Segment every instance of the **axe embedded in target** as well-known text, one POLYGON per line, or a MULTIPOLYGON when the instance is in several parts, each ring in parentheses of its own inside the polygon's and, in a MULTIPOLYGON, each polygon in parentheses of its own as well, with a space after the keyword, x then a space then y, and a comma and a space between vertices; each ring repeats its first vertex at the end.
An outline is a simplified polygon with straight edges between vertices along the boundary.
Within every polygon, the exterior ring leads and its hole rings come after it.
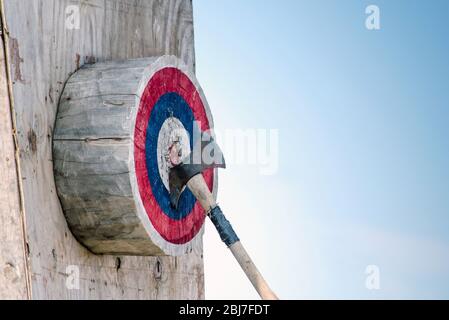
POLYGON ((215 201, 217 167, 225 168, 225 160, 222 152, 212 137, 213 121, 207 101, 192 71, 173 55, 152 58, 98 63, 82 68, 69 78, 62 95, 54 135, 55 173, 57 189, 67 221, 75 237, 95 254, 160 255, 181 255, 194 251, 201 252, 203 225, 206 216, 210 217, 222 240, 229 248, 262 298, 272 299, 276 298, 246 252, 230 224, 215 201))

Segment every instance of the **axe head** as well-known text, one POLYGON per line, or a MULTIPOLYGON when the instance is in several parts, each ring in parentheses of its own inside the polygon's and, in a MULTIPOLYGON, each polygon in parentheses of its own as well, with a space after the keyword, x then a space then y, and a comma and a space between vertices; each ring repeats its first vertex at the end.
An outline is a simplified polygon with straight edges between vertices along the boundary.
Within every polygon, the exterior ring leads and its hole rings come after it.
POLYGON ((189 180, 194 176, 201 173, 205 170, 211 168, 226 168, 224 157, 222 152, 211 136, 206 133, 202 133, 202 138, 194 145, 193 149, 181 162, 170 169, 169 174, 169 184, 171 205, 176 209, 177 209, 180 196, 189 180))

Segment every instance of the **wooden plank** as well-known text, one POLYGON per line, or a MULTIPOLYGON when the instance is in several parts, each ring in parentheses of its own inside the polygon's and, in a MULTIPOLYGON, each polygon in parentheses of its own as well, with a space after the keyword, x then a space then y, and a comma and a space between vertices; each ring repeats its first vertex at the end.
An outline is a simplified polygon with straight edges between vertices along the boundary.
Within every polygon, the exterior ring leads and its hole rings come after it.
POLYGON ((99 256, 93 254, 79 244, 69 231, 55 191, 52 157, 52 135, 58 102, 65 82, 73 72, 86 62, 126 59, 167 54, 176 55, 193 68, 194 59, 192 5, 190 0, 169 0, 165 1, 147 0, 5 0, 5 6, 11 46, 11 63, 19 142, 21 154, 23 179, 32 276, 32 297, 39 299, 190 299, 204 298, 204 283, 202 254, 193 254, 180 257, 157 257, 99 256), (76 5, 80 11, 80 29, 66 29, 66 7, 76 5), (79 289, 66 286, 73 266, 79 270, 79 289))
POLYGON ((0 282, 0 299, 27 299, 26 260, 26 255, 24 245, 24 237, 21 218, 20 201, 18 186, 18 179, 15 160, 15 148, 13 139, 12 122, 10 110, 10 102, 8 88, 8 84, 3 37, 0 40, 0 182, 0 282))

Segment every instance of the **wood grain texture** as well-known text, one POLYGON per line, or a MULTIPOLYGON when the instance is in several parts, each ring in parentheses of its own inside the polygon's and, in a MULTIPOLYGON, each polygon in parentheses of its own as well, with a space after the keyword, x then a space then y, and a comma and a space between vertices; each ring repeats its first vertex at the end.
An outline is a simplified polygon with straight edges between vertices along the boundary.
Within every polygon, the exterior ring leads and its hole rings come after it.
POLYGON ((156 1, 130 0, 5 0, 8 27, 10 32, 11 64, 20 151, 21 155, 29 252, 32 277, 32 297, 38 299, 193 299, 204 298, 203 255, 187 255, 180 257, 131 257, 99 256, 93 254, 79 244, 68 229, 55 189, 52 158, 52 134, 58 103, 64 84, 71 74, 84 64, 91 62, 173 54, 182 59, 188 65, 194 69, 193 24, 191 1, 179 0, 156 1), (80 10, 80 29, 67 29, 65 25, 67 16, 65 11, 68 5, 77 5, 80 10), (78 267, 80 276, 79 289, 69 289, 66 285, 69 275, 68 268, 72 265, 78 267))
POLYGON ((0 299, 27 299, 27 293, 26 269, 27 267, 21 218, 20 202, 17 177, 17 173, 15 161, 15 149, 12 132, 12 125, 10 109, 10 102, 8 89, 7 74, 3 39, 0 39, 0 182, 0 281, 0 299))

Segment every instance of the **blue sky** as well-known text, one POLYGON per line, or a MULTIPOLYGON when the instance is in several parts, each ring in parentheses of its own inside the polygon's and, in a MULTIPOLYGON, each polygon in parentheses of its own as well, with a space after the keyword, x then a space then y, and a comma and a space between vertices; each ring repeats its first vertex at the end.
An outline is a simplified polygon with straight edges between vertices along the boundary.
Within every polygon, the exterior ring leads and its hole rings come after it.
MULTIPOLYGON (((328 1, 217 1, 195 0, 194 15, 197 76, 210 104, 218 130, 233 128, 279 129, 279 171, 272 176, 262 176, 252 165, 236 165, 220 172, 219 202, 264 275, 281 298, 449 298, 449 6, 449 1, 358 1, 354 0, 328 1), (381 30, 365 29, 365 8, 372 3, 380 8, 381 30), (380 268, 380 290, 367 290, 365 269, 370 264, 380 268)), ((209 223, 205 237, 206 298, 258 298, 250 284, 209 223)))

